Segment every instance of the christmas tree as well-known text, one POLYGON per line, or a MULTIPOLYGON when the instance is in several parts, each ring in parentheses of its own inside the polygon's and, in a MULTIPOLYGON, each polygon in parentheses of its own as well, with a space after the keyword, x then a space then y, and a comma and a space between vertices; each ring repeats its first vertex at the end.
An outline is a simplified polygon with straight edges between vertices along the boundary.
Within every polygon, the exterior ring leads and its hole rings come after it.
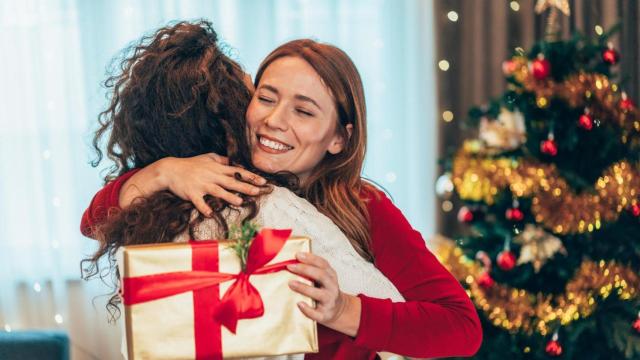
POLYGON ((570 39, 559 40, 557 28, 559 11, 569 13, 568 1, 539 1, 539 10, 552 6, 546 38, 526 52, 521 49, 502 64, 508 86, 502 96, 469 112, 469 124, 478 129, 478 137, 467 140, 445 164, 446 172, 437 181, 438 194, 444 197, 455 196, 465 204, 459 208, 458 218, 468 229, 452 243, 443 245, 439 252, 440 259, 462 283, 478 309, 484 328, 484 343, 476 359, 640 359, 640 137, 640 116, 635 104, 623 91, 623 79, 614 73, 621 54, 608 42, 615 28, 593 40, 577 33, 570 39))

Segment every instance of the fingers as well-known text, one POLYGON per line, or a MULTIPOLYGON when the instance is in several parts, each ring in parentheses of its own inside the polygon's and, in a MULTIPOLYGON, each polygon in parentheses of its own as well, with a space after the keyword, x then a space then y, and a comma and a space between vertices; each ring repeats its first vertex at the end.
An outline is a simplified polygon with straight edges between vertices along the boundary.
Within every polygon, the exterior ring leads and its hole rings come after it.
POLYGON ((207 205, 203 197, 201 196, 193 196, 195 197, 189 199, 194 205, 198 211, 207 217, 211 217, 211 216, 213 212, 211 208, 207 205))
POLYGON ((227 170, 227 174, 237 179, 242 181, 251 183, 255 185, 261 186, 267 183, 266 179, 243 168, 230 166, 227 170))
POLYGON ((329 301, 329 295, 325 290, 308 285, 296 280, 289 281, 289 287, 293 290, 299 293, 319 302, 325 302, 329 301))
POLYGON ((227 176, 220 176, 218 179, 218 184, 227 190, 236 191, 247 195, 256 196, 260 194, 264 190, 259 187, 250 184, 227 176))
POLYGON ((210 153, 206 154, 206 156, 212 159, 220 164, 224 165, 228 165, 229 163, 229 161, 227 157, 222 156, 215 153, 210 153))
POLYGON ((318 283, 323 287, 332 290, 337 288, 337 281, 331 273, 326 269, 304 264, 293 264, 287 266, 288 270, 289 270, 295 274, 306 278, 318 283))
POLYGON ((318 322, 322 322, 324 318, 324 316, 322 312, 318 310, 303 302, 302 302, 297 303, 297 304, 302 313, 309 318, 313 320, 318 322))
POLYGON ((307 264, 322 268, 331 268, 330 264, 323 258, 319 256, 312 253, 306 252, 297 252, 296 255, 297 260, 305 264, 307 264))
POLYGON ((228 191, 224 188, 215 184, 211 184, 206 188, 207 194, 224 200, 230 204, 238 206, 241 206, 244 200, 239 196, 228 191))

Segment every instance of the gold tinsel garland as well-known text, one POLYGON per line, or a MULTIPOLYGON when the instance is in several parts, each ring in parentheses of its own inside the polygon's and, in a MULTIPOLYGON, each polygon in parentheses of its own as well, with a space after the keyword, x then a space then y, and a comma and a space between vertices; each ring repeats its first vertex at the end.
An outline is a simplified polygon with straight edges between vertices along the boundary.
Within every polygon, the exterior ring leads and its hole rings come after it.
POLYGON ((494 203, 494 198, 499 190, 507 188, 517 197, 532 197, 531 211, 537 222, 556 234, 565 234, 591 232, 600 228, 603 222, 615 222, 623 210, 640 202, 640 164, 632 164, 626 161, 617 162, 604 171, 603 175, 597 180, 593 188, 578 195, 571 188, 564 179, 560 177, 554 164, 545 164, 533 159, 515 159, 503 157, 484 157, 469 150, 471 142, 467 142, 454 158, 452 173, 452 180, 461 199, 475 201, 483 201, 490 205, 494 203))
POLYGON ((595 311, 598 301, 614 295, 623 300, 637 300, 640 289, 640 278, 633 269, 622 266, 614 262, 601 262, 584 261, 573 278, 567 284, 564 293, 554 296, 537 293, 531 293, 525 290, 513 288, 495 283, 489 290, 477 284, 476 279, 484 270, 480 265, 463 255, 462 250, 449 241, 442 243, 437 252, 438 258, 452 273, 456 278, 468 285, 467 292, 478 308, 483 311, 490 321, 495 325, 513 333, 521 331, 530 334, 536 332, 544 336, 554 330, 553 325, 564 326, 576 320, 590 316, 595 311))
POLYGON ((572 75, 562 82, 558 83, 549 78, 542 80, 534 78, 529 67, 529 59, 523 56, 516 56, 511 59, 514 65, 511 75, 523 86, 524 90, 535 94, 537 106, 541 108, 547 107, 552 97, 558 97, 567 101, 571 107, 588 107, 590 113, 594 119, 598 119, 603 123, 609 122, 621 128, 623 132, 621 141, 633 147, 640 146, 640 121, 637 108, 624 108, 620 106, 621 95, 617 84, 611 82, 607 76, 601 74, 580 72, 572 75))

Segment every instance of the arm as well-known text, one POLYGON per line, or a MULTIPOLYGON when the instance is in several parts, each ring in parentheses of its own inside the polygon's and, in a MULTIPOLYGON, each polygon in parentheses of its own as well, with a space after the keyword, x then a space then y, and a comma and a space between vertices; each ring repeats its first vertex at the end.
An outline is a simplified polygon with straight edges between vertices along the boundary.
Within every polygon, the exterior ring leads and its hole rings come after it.
POLYGON ((188 158, 167 158, 159 160, 142 169, 136 169, 126 173, 109 183, 95 195, 82 217, 80 229, 82 234, 88 237, 94 237, 93 230, 95 226, 105 221, 109 210, 124 208, 131 204, 135 199, 147 196, 158 191, 169 190, 177 196, 185 200, 191 201, 198 210, 206 215, 210 215, 212 211, 205 201, 203 196, 210 195, 223 199, 232 204, 240 205, 243 199, 230 191, 234 191, 250 195, 258 195, 261 190, 260 186, 266 183, 265 179, 239 167, 229 166, 227 158, 211 153, 188 158), (239 174, 240 179, 236 178, 239 174))
POLYGON ((119 202, 120 191, 126 181, 138 172, 138 169, 134 169, 122 175, 121 176, 105 185, 102 189, 95 194, 89 206, 84 212, 81 219, 80 230, 83 235, 91 238, 95 238, 93 232, 94 227, 105 221, 110 209, 120 209, 119 202))
POLYGON ((457 280, 444 268, 427 248, 421 235, 413 229, 401 212, 385 195, 380 193, 381 199, 370 198, 369 208, 372 237, 372 246, 376 261, 376 265, 396 286, 407 301, 403 303, 393 303, 389 300, 378 299, 360 295, 362 309, 359 329, 355 340, 356 344, 378 351, 388 351, 408 356, 421 357, 470 356, 478 350, 482 339, 482 331, 479 319, 473 304, 457 280))

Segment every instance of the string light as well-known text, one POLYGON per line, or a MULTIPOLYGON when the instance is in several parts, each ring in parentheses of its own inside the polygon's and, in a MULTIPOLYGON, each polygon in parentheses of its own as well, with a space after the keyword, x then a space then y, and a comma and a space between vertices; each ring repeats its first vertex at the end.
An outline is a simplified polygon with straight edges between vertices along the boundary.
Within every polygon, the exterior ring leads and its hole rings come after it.
POLYGON ((448 19, 453 22, 457 22, 458 18, 458 13, 454 11, 449 11, 447 15, 448 19))
POLYGON ((438 64, 439 68, 443 71, 447 71, 449 69, 450 65, 448 61, 446 60, 440 60, 438 64))
POLYGON ((595 29, 596 34, 600 36, 603 35, 603 27, 601 25, 597 25, 596 24, 595 29))
POLYGON ((519 11, 520 7, 519 3, 516 1, 512 1, 511 0, 510 5, 511 10, 515 12, 519 11))
POLYGON ((442 113, 442 117, 445 122, 450 122, 454 119, 454 115, 452 111, 447 110, 442 113))
POLYGON ((450 212, 453 208, 453 204, 451 201, 447 200, 443 201, 441 206, 443 211, 446 212, 450 212))
POLYGON ((34 291, 39 293, 41 290, 41 286, 39 282, 35 282, 33 286, 34 291))
POLYGON ((12 330, 11 326, 9 324, 5 324, 4 329, 7 332, 11 332, 12 330))
POLYGON ((54 319, 57 324, 62 324, 63 322, 63 318, 61 314, 55 314, 54 319))

